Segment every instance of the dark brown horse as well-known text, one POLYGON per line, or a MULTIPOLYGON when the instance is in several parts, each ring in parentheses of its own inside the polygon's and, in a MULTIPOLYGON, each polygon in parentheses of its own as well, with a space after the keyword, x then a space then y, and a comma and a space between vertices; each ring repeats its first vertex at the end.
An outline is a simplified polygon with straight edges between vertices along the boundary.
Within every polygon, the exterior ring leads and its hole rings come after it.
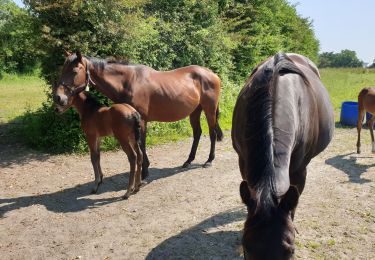
MULTIPOLYGON (((144 158, 142 170, 142 178, 147 178, 149 163, 145 148, 147 122, 153 121, 168 122, 176 121, 189 116, 194 138, 190 154, 183 166, 187 168, 195 158, 196 152, 201 134, 200 116, 203 109, 208 122, 211 145, 209 156, 204 166, 210 166, 215 156, 215 142, 223 138, 223 134, 218 123, 218 117, 219 111, 218 104, 221 88, 220 78, 207 68, 196 66, 190 66, 163 72, 158 71, 143 65, 130 65, 93 58, 83 57, 79 51, 74 54, 66 53, 66 58, 59 81, 59 85, 68 86, 74 89, 79 89, 91 82, 95 88, 116 103, 127 103, 133 106, 142 116, 142 126, 141 141, 144 158)), ((59 94, 54 97, 56 102, 62 105, 66 103, 67 97, 63 94, 59 94)))
POLYGON ((67 97, 65 105, 56 104, 56 108, 57 112, 62 113, 72 106, 78 111, 81 121, 81 127, 86 136, 90 152, 91 160, 95 175, 95 185, 92 193, 96 193, 103 179, 103 175, 100 163, 100 137, 114 135, 120 144, 127 156, 130 164, 130 169, 128 189, 124 197, 126 199, 134 192, 138 191, 141 185, 141 175, 142 153, 140 147, 140 115, 134 108, 127 104, 115 104, 110 107, 101 106, 95 98, 83 92, 76 93, 73 89, 62 85, 53 88, 53 95, 63 95, 67 97))
POLYGON ((373 115, 372 116, 370 120, 367 121, 370 132, 372 143, 372 153, 375 153, 375 143, 373 131, 373 127, 375 120, 375 88, 369 87, 370 88, 365 88, 361 90, 358 96, 358 114, 357 129, 358 133, 357 146, 357 154, 361 153, 361 149, 360 134, 364 117, 366 113, 366 111, 373 115))
POLYGON ((248 216, 245 224, 243 237, 242 241, 245 259, 290 259, 294 253, 294 245, 295 231, 293 220, 298 199, 304 188, 306 175, 306 168, 312 158, 324 150, 332 138, 334 127, 334 116, 328 93, 322 84, 317 67, 306 57, 296 54, 287 54, 280 53, 263 62, 255 68, 239 95, 234 111, 232 127, 232 138, 233 146, 239 157, 239 166, 243 180, 240 186, 240 194, 248 210, 248 216))

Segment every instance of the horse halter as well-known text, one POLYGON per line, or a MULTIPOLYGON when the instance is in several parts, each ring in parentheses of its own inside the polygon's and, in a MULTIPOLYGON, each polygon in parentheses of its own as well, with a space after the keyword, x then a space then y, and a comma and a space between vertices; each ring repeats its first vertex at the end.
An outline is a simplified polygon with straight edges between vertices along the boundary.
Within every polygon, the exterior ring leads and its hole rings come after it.
POLYGON ((80 93, 81 92, 86 89, 88 89, 90 82, 93 83, 92 78, 91 80, 89 68, 88 61, 86 63, 86 78, 85 83, 80 85, 77 87, 71 86, 65 83, 66 82, 61 82, 60 84, 69 91, 71 95, 75 95, 80 93))

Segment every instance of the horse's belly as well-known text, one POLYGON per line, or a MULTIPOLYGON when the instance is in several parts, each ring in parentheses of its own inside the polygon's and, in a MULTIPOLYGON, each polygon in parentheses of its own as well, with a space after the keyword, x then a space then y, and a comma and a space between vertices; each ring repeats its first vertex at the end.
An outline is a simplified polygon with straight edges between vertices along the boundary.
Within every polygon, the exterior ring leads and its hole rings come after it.
POLYGON ((185 118, 191 114, 194 111, 198 104, 191 105, 187 105, 175 104, 177 105, 170 104, 169 106, 159 107, 152 107, 149 109, 148 116, 148 121, 170 122, 172 122, 180 120, 185 118))

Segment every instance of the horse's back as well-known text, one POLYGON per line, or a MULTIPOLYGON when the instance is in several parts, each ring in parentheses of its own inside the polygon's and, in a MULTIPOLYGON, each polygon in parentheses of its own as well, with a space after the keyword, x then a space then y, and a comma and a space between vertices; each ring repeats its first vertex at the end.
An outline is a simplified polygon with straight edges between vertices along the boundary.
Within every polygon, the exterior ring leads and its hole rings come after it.
POLYGON ((363 109, 372 114, 375 114, 375 87, 366 87, 361 90, 358 96, 358 104, 360 109, 363 109))

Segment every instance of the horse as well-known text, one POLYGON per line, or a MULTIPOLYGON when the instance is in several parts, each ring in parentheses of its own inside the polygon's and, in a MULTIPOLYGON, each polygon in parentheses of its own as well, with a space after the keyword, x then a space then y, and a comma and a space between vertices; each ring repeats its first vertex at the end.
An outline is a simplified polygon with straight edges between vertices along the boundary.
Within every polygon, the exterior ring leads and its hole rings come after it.
POLYGON ((80 124, 88 143, 92 165, 94 170, 95 178, 94 188, 91 193, 96 193, 103 179, 103 174, 100 163, 100 138, 106 136, 113 136, 117 139, 128 158, 130 165, 130 169, 128 189, 123 198, 126 199, 134 192, 138 192, 142 183, 141 180, 141 168, 143 157, 140 145, 140 114, 134 108, 127 104, 114 104, 110 107, 103 106, 92 96, 82 91, 78 92, 71 88, 61 85, 53 87, 53 95, 63 95, 67 97, 67 101, 65 105, 56 104, 56 112, 60 113, 64 113, 68 108, 73 107, 78 111, 81 120, 80 124))
POLYGON ((370 130, 370 132, 372 143, 372 153, 375 153, 375 144, 373 131, 373 127, 375 120, 375 88, 373 87, 369 87, 361 90, 358 96, 358 113, 357 130, 358 134, 357 145, 357 153, 360 154, 361 152, 360 131, 361 133, 362 124, 364 117, 366 111, 370 113, 371 113, 372 117, 371 118, 367 123, 370 130))
MULTIPOLYGON (((203 109, 208 123, 211 145, 208 159, 203 166, 210 167, 215 157, 215 143, 223 139, 223 133, 218 123, 219 109, 219 98, 221 90, 221 82, 218 76, 209 69, 194 65, 169 71, 158 71, 144 65, 131 65, 126 63, 83 56, 80 51, 73 53, 65 52, 66 58, 59 81, 59 85, 68 86, 74 89, 90 84, 97 90, 116 103, 127 103, 134 107, 140 114, 142 119, 141 128, 141 147, 144 157, 142 168, 142 180, 148 176, 149 160, 145 148, 147 123, 151 121, 170 122, 177 121, 189 116, 193 132, 193 142, 188 159, 184 162, 183 167, 188 167, 195 158, 200 137, 202 132, 200 124, 200 116, 203 109)), ((65 105, 67 98, 64 93, 54 95, 55 100, 58 104, 65 105)))
POLYGON ((294 216, 300 194, 304 191, 306 176, 306 168, 312 158, 316 156, 326 148, 332 139, 334 128, 334 114, 328 93, 321 81, 318 69, 312 61, 302 55, 278 53, 257 65, 240 92, 235 105, 232 124, 232 144, 239 157, 239 168, 243 179, 240 185, 240 195, 243 202, 247 207, 248 214, 244 226, 242 245, 245 259, 291 259, 294 254, 295 229, 293 223, 294 216))

